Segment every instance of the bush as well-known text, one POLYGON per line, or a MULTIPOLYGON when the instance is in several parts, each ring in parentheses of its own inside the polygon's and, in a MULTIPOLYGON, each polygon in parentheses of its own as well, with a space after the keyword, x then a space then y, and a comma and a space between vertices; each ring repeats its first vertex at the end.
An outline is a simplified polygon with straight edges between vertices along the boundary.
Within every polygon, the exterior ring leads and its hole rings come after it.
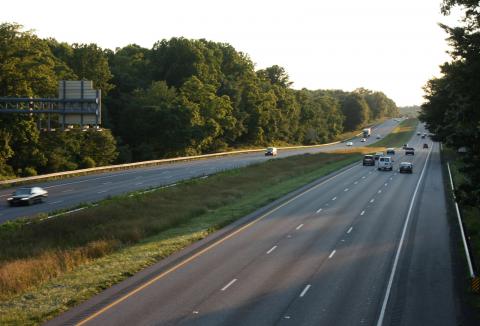
POLYGON ((82 159, 81 166, 83 168, 94 168, 96 165, 95 161, 90 157, 88 156, 82 159))
POLYGON ((37 175, 37 172, 35 168, 31 167, 27 167, 25 168, 24 168, 21 175, 24 177, 35 176, 37 175))

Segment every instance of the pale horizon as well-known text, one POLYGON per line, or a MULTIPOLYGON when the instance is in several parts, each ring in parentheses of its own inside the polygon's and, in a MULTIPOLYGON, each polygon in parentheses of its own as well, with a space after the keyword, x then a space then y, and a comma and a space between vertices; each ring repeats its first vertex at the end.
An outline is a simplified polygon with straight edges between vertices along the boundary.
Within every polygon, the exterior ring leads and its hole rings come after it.
POLYGON ((447 35, 437 24, 457 25, 458 13, 446 18, 440 12, 441 1, 433 0, 416 1, 406 0, 400 3, 388 3, 383 0, 369 0, 361 2, 350 0, 341 3, 321 1, 298 0, 294 5, 287 1, 248 1, 226 3, 218 0, 209 0, 198 2, 191 0, 181 0, 174 3, 163 3, 145 0, 139 0, 133 3, 125 1, 105 2, 85 0, 74 11, 64 6, 64 2, 56 0, 37 1, 26 0, 1 4, 3 9, 0 13, 0 23, 18 23, 42 38, 53 38, 60 42, 75 43, 94 43, 103 48, 115 49, 130 44, 136 44, 150 49, 156 41, 178 37, 201 39, 231 44, 236 50, 247 54, 259 69, 274 65, 283 66, 289 75, 295 89, 339 89, 350 91, 360 87, 383 92, 400 106, 420 105, 423 101, 423 87, 430 78, 440 76, 439 65, 450 60, 446 52, 449 48, 446 39, 447 35))

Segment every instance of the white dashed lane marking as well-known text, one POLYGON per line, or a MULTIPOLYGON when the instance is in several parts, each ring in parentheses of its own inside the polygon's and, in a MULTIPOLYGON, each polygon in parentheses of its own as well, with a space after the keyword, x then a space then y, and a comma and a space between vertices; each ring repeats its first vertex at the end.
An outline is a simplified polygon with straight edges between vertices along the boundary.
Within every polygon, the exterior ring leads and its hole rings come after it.
POLYGON ((227 285, 225 285, 221 290, 221 291, 225 291, 226 290, 233 284, 238 280, 236 279, 231 280, 227 285))
POLYGON ((350 234, 353 229, 353 227, 350 227, 347 232, 347 234, 350 234))
POLYGON ((274 246, 266 252, 266 254, 270 254, 272 252, 277 248, 277 245, 274 246))
POLYGON ((331 259, 334 255, 336 252, 336 250, 333 250, 329 256, 328 259, 331 259))
POLYGON ((322 210, 322 208, 318 209, 316 212, 317 214, 321 212, 322 210))
POLYGON ((363 210, 360 214, 362 217, 365 213, 365 210, 363 210))
POLYGON ((303 297, 307 292, 310 288, 311 286, 312 285, 308 284, 301 293, 300 296, 301 297, 303 297))
POLYGON ((301 224, 297 226, 296 229, 297 230, 301 229, 304 225, 305 224, 301 224))

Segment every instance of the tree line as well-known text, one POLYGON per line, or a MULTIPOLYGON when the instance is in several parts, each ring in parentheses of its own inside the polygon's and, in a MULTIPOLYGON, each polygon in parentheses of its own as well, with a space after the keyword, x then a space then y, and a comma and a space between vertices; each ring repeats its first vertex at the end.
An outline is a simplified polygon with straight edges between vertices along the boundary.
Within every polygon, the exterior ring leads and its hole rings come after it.
POLYGON ((443 142, 456 150, 463 147, 467 152, 462 155, 463 171, 466 177, 465 182, 457 191, 458 198, 465 203, 475 206, 480 204, 480 67, 480 5, 478 0, 444 0, 442 6, 443 13, 447 15, 454 6, 460 6, 464 8, 465 12, 461 25, 456 27, 441 25, 448 34, 448 40, 452 50, 450 51, 451 61, 444 63, 441 67, 442 76, 430 80, 425 87, 426 95, 426 101, 422 106, 422 111, 420 117, 427 125, 430 131, 434 133, 436 139, 443 142))
POLYGON ((179 38, 157 41, 150 50, 134 44, 114 50, 103 49, 95 44, 70 44, 51 39, 40 39, 32 31, 23 31, 20 24, 5 23, 0 25, 0 96, 37 97, 55 97, 58 81, 64 79, 80 79, 93 80, 95 88, 101 89, 103 96, 103 123, 105 128, 100 132, 75 129, 68 131, 43 132, 36 128, 34 118, 27 115, 0 114, 0 174, 5 177, 16 175, 28 175, 102 165, 212 152, 232 148, 278 144, 315 144, 330 141, 342 133, 355 130, 375 120, 398 115, 397 105, 382 92, 360 88, 352 92, 337 90, 295 90, 285 68, 275 65, 258 71, 249 56, 224 43, 179 38))

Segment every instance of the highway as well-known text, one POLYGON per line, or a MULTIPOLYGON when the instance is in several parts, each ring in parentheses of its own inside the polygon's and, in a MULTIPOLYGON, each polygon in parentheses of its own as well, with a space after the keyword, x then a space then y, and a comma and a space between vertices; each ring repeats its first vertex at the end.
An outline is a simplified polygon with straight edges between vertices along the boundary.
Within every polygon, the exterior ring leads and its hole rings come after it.
POLYGON ((331 325, 458 325, 457 295, 454 290, 449 234, 438 144, 414 135, 410 143, 416 150, 415 156, 404 157, 402 150, 395 153, 395 171, 389 172, 356 164, 315 182, 247 217, 235 225, 209 237, 177 254, 164 260, 100 294, 51 321, 47 325, 331 325), (398 174, 397 169, 400 161, 414 162, 414 174, 398 174), (424 141, 430 145, 429 149, 421 148, 424 141))
MULTIPOLYGON (((145 168, 94 174, 60 180, 35 183, 49 192, 49 196, 45 203, 29 206, 9 207, 6 200, 17 187, 0 190, 0 223, 13 219, 24 217, 33 216, 39 213, 48 213, 73 208, 81 204, 97 202, 108 197, 160 186, 173 184, 179 181, 211 174, 221 171, 245 166, 271 159, 264 156, 264 153, 260 152, 183 162, 168 164, 145 168)), ((377 141, 375 135, 387 135, 399 122, 391 119, 373 129, 373 135, 365 143, 361 143, 359 138, 353 140, 355 146, 363 146, 377 141)), ((306 153, 314 153, 332 149, 347 148, 343 143, 322 147, 279 151, 278 157, 284 157, 306 153)))

